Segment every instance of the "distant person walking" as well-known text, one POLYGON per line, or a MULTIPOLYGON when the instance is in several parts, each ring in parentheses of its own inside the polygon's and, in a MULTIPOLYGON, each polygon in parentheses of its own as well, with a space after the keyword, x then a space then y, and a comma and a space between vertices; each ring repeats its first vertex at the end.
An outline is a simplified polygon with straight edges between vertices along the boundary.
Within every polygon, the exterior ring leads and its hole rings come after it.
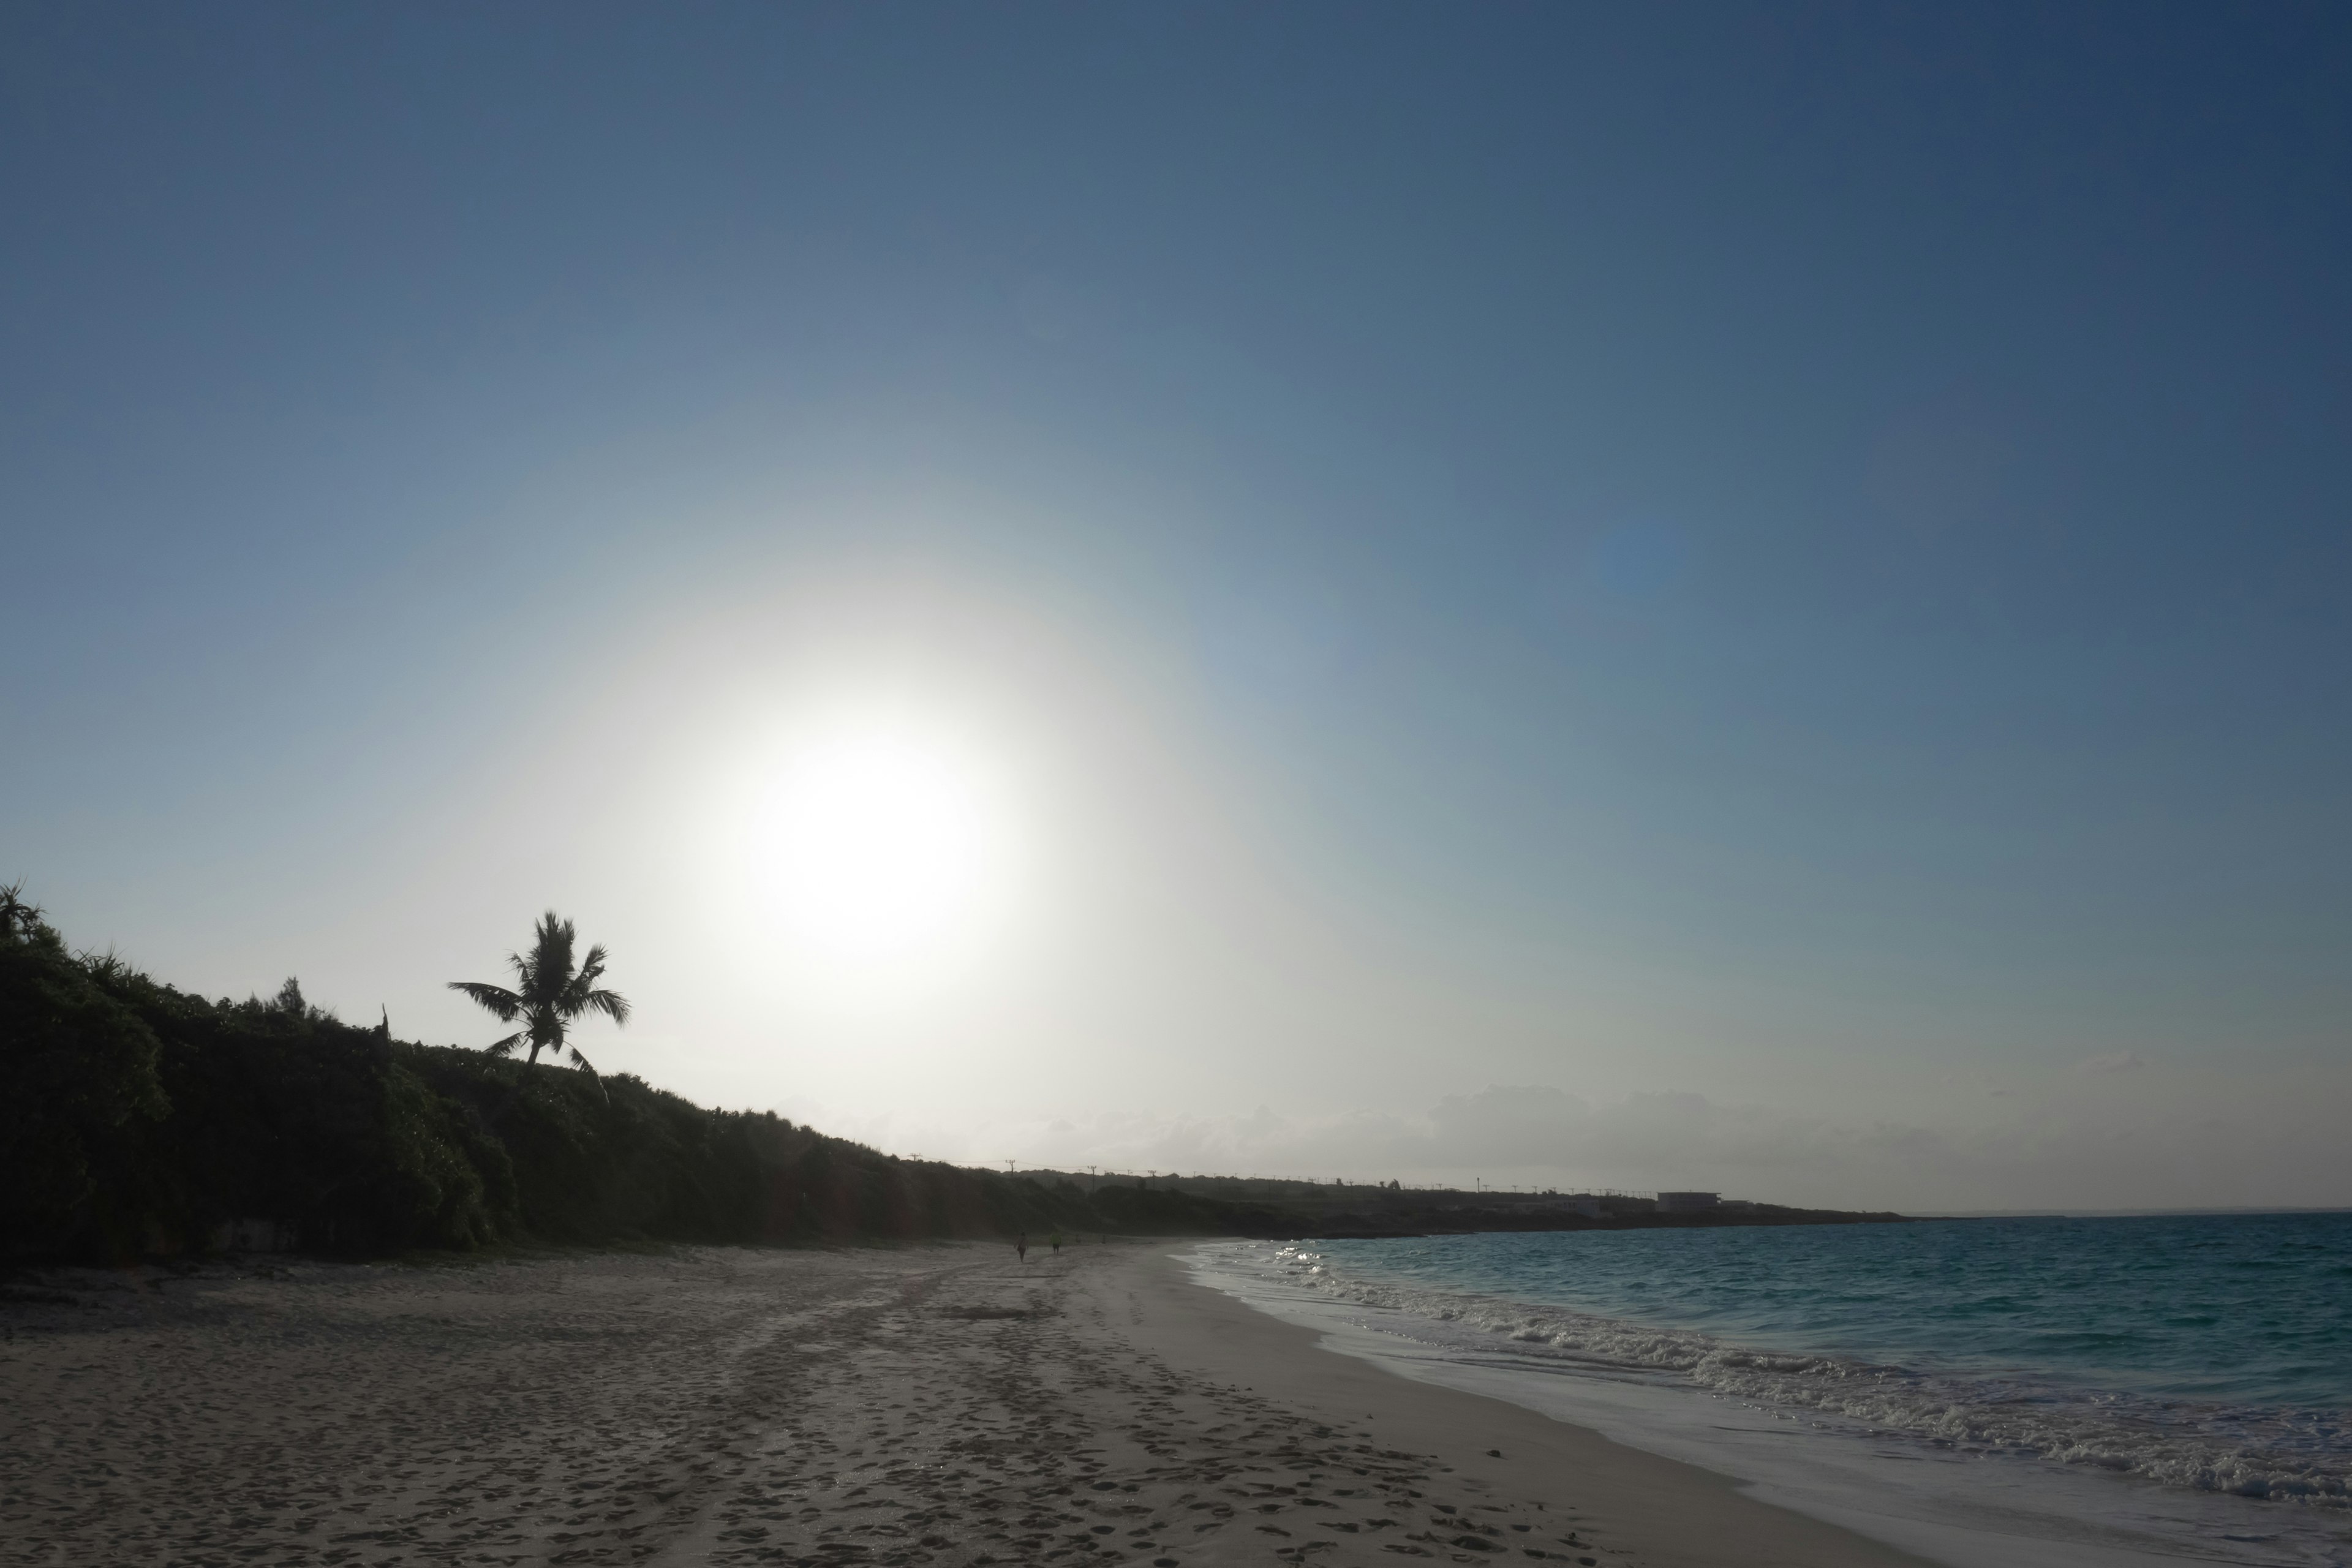
POLYGON ((1049 1245, 1054 1254, 1057 1256, 1063 1245, 1063 1239, 1057 1230, 1049 1237, 1049 1245))
POLYGON ((1016 1240, 1016 1253, 1020 1260, 1025 1265, 1025 1257, 1028 1244, 1026 1238, 1025 1232, 1019 1235, 1016 1240))

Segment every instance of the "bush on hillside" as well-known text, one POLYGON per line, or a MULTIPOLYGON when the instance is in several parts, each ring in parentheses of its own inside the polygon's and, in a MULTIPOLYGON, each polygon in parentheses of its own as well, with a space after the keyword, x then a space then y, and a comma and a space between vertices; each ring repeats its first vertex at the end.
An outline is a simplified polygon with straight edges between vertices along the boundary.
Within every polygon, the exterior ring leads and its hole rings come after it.
POLYGON ((467 1051, 398 1042, 309 1006, 292 980, 272 1000, 212 1001, 182 993, 110 960, 79 957, 11 891, 0 918, 0 1256, 121 1258, 217 1250, 236 1237, 353 1253, 476 1247, 500 1240, 587 1244, 639 1239, 763 1244, 1091 1232, 1210 1233, 1232 1229, 1240 1212, 1218 1202, 1136 1187, 1106 1187, 1090 1196, 1073 1185, 897 1158, 761 1113, 709 1110, 624 1074, 604 1079, 467 1051))
POLYGON ((121 1225, 121 1207, 128 1198, 113 1179, 130 1167, 142 1130, 169 1112, 158 1068, 161 1044, 151 1029, 100 983, 119 976, 116 965, 77 959, 11 887, 0 891, 0 1067, 6 1090, 0 1093, 0 1232, 16 1250, 55 1249, 92 1227, 121 1225))

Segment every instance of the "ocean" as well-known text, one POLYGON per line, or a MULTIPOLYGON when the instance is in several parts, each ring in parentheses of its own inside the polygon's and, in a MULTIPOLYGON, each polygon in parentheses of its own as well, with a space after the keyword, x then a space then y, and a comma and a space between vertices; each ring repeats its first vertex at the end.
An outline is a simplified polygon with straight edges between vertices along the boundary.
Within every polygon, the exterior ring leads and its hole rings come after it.
POLYGON ((1496 1234, 1381 1240, 1211 1244, 1192 1256, 1198 1279, 1321 1331, 1331 1348, 1381 1360, 1406 1374, 1515 1400, 1640 1447, 1738 1477, 1766 1499, 1839 1521, 1956 1567, 2209 1562, 2271 1565, 2352 1564, 2352 1214, 1930 1220, 1897 1225, 1496 1234))

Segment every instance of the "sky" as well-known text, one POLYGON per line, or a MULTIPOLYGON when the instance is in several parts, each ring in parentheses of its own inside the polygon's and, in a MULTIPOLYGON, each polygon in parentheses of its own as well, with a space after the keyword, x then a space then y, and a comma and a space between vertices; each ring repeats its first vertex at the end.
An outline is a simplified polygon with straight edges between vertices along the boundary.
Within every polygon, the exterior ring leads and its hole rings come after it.
POLYGON ((578 1035, 598 1068, 936 1159, 1460 1184, 1711 1189, 1767 1201, 1916 1211, 2352 1203, 2352 14, 2331 5, 685 5, 0 6, 0 868, 76 942, 208 996, 270 994, 288 974, 342 1017, 469 1047, 502 1032, 445 982, 492 978, 549 907, 604 944, 635 1016, 578 1035))

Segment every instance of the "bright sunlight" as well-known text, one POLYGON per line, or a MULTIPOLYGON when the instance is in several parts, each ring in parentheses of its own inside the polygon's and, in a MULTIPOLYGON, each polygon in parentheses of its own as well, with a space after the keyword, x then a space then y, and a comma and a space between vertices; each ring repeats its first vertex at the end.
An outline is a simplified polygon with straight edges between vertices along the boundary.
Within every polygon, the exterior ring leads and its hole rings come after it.
POLYGON ((972 931, 1004 891, 1005 827, 979 768, 938 740, 908 730, 877 724, 833 728, 805 736, 788 749, 755 816, 750 868, 764 898, 803 944, 837 959, 872 962, 914 957, 955 944, 972 931))

